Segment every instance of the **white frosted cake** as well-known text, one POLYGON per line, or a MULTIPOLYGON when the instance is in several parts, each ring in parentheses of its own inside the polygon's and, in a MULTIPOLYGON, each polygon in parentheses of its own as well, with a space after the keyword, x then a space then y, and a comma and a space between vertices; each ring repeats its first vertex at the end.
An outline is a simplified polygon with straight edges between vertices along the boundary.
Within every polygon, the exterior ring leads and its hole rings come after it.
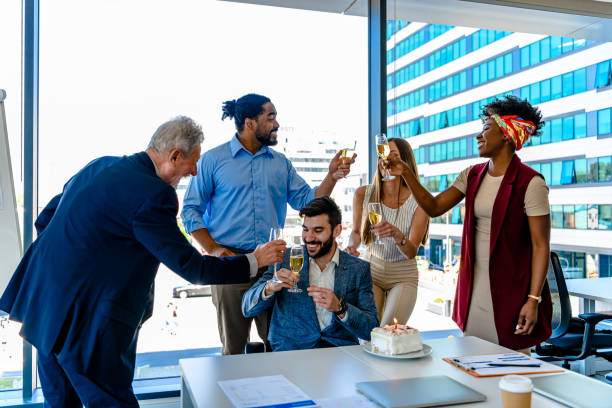
POLYGON ((421 340, 419 330, 402 325, 386 325, 388 326, 374 328, 371 333, 371 343, 372 351, 377 353, 393 355, 415 352, 423 349, 423 345, 421 340))

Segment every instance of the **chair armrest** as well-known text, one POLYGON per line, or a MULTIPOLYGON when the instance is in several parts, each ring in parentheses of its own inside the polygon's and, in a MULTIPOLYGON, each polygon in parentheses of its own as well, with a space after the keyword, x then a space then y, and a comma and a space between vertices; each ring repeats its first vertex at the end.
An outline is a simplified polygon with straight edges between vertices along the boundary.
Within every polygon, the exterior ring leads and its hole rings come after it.
POLYGON ((612 315, 597 313, 587 313, 585 314, 580 314, 579 317, 585 321, 587 323, 592 324, 596 324, 603 320, 612 319, 612 315))

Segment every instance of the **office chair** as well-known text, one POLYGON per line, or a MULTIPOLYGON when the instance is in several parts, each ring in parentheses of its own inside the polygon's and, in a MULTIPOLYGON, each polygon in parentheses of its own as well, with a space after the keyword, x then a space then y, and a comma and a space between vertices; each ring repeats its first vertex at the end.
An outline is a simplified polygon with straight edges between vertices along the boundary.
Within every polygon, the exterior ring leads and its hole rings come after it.
POLYGON ((612 331, 606 330, 596 330, 595 326, 603 320, 612 319, 612 315, 596 313, 581 314, 576 318, 571 316, 571 309, 568 290, 558 256, 555 252, 551 252, 547 280, 550 288, 553 306, 552 331, 550 338, 543 343, 536 346, 536 353, 540 356, 550 357, 542 360, 563 360, 562 368, 570 369, 569 362, 583 359, 590 356, 598 356, 612 362, 612 331))

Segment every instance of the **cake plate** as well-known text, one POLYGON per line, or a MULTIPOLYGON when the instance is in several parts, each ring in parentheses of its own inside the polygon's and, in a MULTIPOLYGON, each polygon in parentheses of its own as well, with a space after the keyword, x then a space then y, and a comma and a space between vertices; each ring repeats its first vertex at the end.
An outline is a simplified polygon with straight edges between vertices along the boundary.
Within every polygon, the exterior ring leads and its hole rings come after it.
POLYGON ((421 350, 409 353, 393 355, 375 352, 372 348, 370 342, 366 342, 362 344, 363 350, 367 353, 375 356, 384 358, 393 359, 416 359, 424 357, 429 355, 432 353, 432 349, 428 344, 423 344, 423 349, 421 350))

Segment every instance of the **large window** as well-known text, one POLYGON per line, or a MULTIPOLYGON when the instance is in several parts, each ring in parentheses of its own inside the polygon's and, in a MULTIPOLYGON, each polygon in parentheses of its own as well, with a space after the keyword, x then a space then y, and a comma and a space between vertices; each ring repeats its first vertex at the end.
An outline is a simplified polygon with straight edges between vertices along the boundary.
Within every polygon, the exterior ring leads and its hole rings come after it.
MULTIPOLYGON (((23 213, 23 194, 21 148, 21 2, 17 0, 0 1, 0 65, 0 89, 5 89, 7 96, 4 102, 7 123, 7 128, 18 212, 20 219, 23 213)), ((20 324, 8 320, 7 316, 0 312, 0 400, 4 399, 2 391, 22 388, 22 368, 23 362, 22 341, 19 335, 20 324)), ((2 293, 4 288, 0 288, 0 294, 2 293)))
MULTIPOLYGON (((368 21, 363 18, 262 6, 220 2, 89 1, 86 5, 80 0, 41 1, 40 26, 40 206, 59 192, 69 177, 94 158, 105 155, 122 155, 144 150, 158 125, 177 114, 188 115, 202 124, 205 136, 204 151, 231 139, 235 131, 233 120, 220 121, 222 102, 254 91, 269 96, 275 105, 281 127, 277 150, 299 146, 301 150, 313 150, 321 139, 333 140, 332 153, 323 150, 321 155, 286 156, 315 159, 325 157, 324 172, 319 171, 320 162, 305 162, 294 167, 322 180, 330 157, 340 148, 357 144, 358 162, 347 179, 339 182, 334 192, 339 194, 358 183, 367 167, 367 63, 365 56, 368 21)), ((139 337, 136 379, 178 375, 177 357, 218 350, 220 346, 215 310, 210 297, 173 298, 173 289, 187 283, 163 266, 157 274, 154 315, 143 326, 139 337)), ((347 203, 352 204, 352 193, 347 193, 347 203)), ((179 186, 179 197, 185 191, 179 186)), ((350 221, 350 212, 343 214, 350 221)))

